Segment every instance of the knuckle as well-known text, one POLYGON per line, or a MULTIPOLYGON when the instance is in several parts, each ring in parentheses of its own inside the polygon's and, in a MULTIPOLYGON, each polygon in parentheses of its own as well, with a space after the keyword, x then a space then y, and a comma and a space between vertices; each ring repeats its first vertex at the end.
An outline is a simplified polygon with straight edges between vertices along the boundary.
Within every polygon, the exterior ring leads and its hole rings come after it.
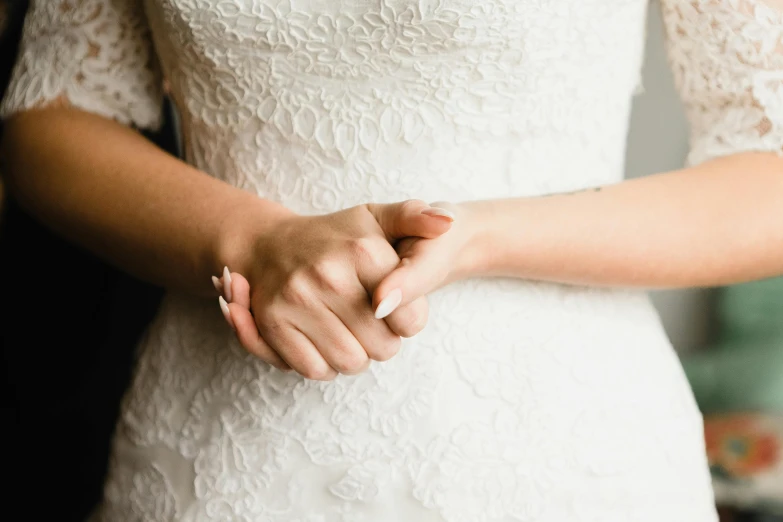
POLYGON ((261 331, 277 332, 281 330, 283 321, 282 314, 277 306, 262 306, 264 307, 259 307, 253 311, 255 318, 257 328, 261 331))
POLYGON ((352 254, 357 257, 363 259, 374 258, 376 249, 374 241, 370 238, 366 237, 352 238, 349 244, 349 248, 352 254))
POLYGON ((352 350, 341 355, 339 359, 335 364, 335 369, 342 374, 353 375, 362 372, 366 365, 368 360, 366 353, 352 350))
POLYGON ((401 346, 401 342, 400 338, 395 336, 395 337, 379 343, 374 347, 372 357, 374 360, 382 362, 389 360, 395 356, 399 351, 401 346))
POLYGON ((328 289, 334 291, 339 292, 343 289, 344 269, 340 264, 328 259, 322 259, 315 262, 311 267, 312 274, 319 287, 328 289))
POLYGON ((310 267, 310 272, 315 279, 319 281, 327 281, 334 277, 338 265, 330 259, 323 257, 314 261, 310 267))
POLYGON ((290 276, 283 286, 280 294, 283 300, 291 304, 302 306, 307 304, 310 300, 310 287, 309 278, 304 272, 296 272, 290 276))
POLYGON ((375 238, 365 238, 352 239, 352 253, 362 266, 370 267, 374 271, 390 269, 396 265, 398 259, 391 246, 387 243, 379 244, 375 238))
POLYGON ((308 364, 300 371, 301 375, 307 379, 319 381, 325 381, 332 380, 336 373, 330 368, 324 364, 308 364))

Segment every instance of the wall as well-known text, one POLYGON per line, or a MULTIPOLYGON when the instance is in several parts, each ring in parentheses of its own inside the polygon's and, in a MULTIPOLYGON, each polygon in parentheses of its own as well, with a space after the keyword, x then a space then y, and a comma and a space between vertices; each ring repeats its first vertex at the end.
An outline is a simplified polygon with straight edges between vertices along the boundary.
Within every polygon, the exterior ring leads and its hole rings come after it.
MULTIPOLYGON (((636 177, 680 168, 683 164, 688 148, 688 132, 684 114, 676 91, 666 57, 663 29, 658 1, 652 0, 649 7, 647 42, 643 79, 644 92, 634 100, 627 151, 627 177, 636 177)), ((708 335, 709 315, 711 292, 703 290, 677 290, 671 291, 654 292, 652 296, 672 342, 680 352, 692 351, 703 345, 708 335)))

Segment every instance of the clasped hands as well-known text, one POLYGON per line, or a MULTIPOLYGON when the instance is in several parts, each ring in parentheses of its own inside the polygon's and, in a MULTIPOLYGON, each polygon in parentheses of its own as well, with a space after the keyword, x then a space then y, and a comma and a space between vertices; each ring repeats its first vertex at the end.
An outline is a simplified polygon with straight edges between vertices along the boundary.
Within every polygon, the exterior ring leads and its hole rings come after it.
POLYGON ((398 352, 402 337, 412 337, 424 328, 429 317, 426 294, 471 273, 469 244, 473 234, 468 224, 470 212, 462 205, 440 203, 431 205, 422 201, 410 200, 392 204, 368 204, 321 216, 290 215, 255 237, 240 270, 231 273, 227 267, 221 277, 213 277, 223 314, 246 350, 281 370, 294 370, 306 378, 316 380, 331 380, 338 374, 355 375, 366 369, 372 360, 385 362, 398 352))

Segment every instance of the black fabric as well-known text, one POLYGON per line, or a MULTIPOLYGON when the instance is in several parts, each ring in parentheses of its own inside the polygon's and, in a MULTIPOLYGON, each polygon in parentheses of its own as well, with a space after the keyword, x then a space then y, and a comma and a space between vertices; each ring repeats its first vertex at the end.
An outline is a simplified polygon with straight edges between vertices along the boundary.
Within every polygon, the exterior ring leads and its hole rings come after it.
MULTIPOLYGON (((116 421, 120 400, 129 382, 135 346, 158 306, 162 291, 122 273, 84 250, 59 238, 28 215, 10 198, 0 231, 0 269, 5 305, 0 316, 0 341, 2 345, 2 405, 3 435, 2 448, 9 453, 10 467, 6 468, 12 487, 3 507, 17 506, 10 512, 26 513, 29 509, 28 499, 32 491, 37 491, 36 520, 81 521, 100 498, 112 431, 116 421)), ((170 151, 173 143, 170 136, 157 140, 170 151)))
MULTIPOLYGON (((100 498, 108 460, 111 435, 117 419, 120 400, 129 383, 136 344, 158 306, 162 291, 120 272, 84 250, 57 237, 7 198, 0 233, 0 269, 3 305, 0 315, 0 421, 0 447, 5 454, 3 460, 4 492, 0 518, 10 520, 83 521, 100 498)), ((10 19, 0 41, 0 85, 4 90, 13 61, 27 2, 10 2, 10 19)), ((170 152, 176 152, 170 108, 167 104, 165 128, 151 139, 170 152)))
POLYGON ((27 0, 0 0, 0 8, 2 8, 5 14, 5 22, 0 28, 0 95, 5 92, 17 52, 22 29, 22 22, 29 3, 27 0))
POLYGON ((81 521, 100 497, 112 431, 116 421, 120 399, 129 381, 135 344, 158 305, 159 290, 128 277, 82 250, 56 237, 11 203, 0 236, 0 268, 5 279, 6 305, 0 321, 3 358, 3 433, 10 437, 1 447, 10 453, 11 493, 3 505, 12 512, 35 514, 35 520, 81 521))

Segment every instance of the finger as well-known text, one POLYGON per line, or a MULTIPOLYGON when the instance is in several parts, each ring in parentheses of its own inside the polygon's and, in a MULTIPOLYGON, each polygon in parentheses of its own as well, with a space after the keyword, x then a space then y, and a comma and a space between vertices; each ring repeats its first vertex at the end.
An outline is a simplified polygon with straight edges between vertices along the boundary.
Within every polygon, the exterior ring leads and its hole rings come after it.
POLYGON ((232 297, 231 302, 248 309, 250 308, 250 287, 249 283, 245 277, 238 273, 232 271, 231 276, 231 293, 232 297))
POLYGON ((250 285, 246 278, 239 273, 235 272, 230 272, 225 266, 221 277, 212 276, 212 281, 215 288, 225 299, 227 302, 239 304, 248 308, 250 307, 250 285), (229 283, 227 287, 225 283, 226 279, 229 283))
POLYGON ((426 202, 418 200, 408 200, 402 202, 390 204, 368 204, 369 209, 389 240, 393 240, 411 236, 425 238, 433 238, 438 237, 450 229, 455 217, 454 213, 444 208, 430 206, 426 202))
POLYGON ((291 368, 304 377, 311 380, 326 381, 333 380, 337 375, 337 371, 330 366, 319 352, 309 337, 295 327, 291 326, 276 328, 266 328, 260 327, 263 337, 269 345, 291 368))
POLYGON ((375 319, 370 303, 367 290, 357 282, 356 287, 353 291, 342 291, 333 302, 327 302, 328 306, 341 321, 362 347, 369 359, 380 361, 386 361, 398 353, 401 344, 399 335, 394 332, 386 322, 375 319))
POLYGON ((218 293, 220 295, 224 295, 224 290, 223 286, 222 279, 217 277, 213 275, 211 278, 215 289, 218 293))
POLYGON ((407 338, 412 337, 422 331, 426 325, 428 320, 429 307, 428 302, 426 297, 420 297, 409 304, 400 306, 383 319, 393 333, 399 336, 407 338))
POLYGON ((221 294, 218 299, 219 304, 220 308, 225 320, 229 326, 233 329, 235 329, 234 323, 227 303, 221 294))
POLYGON ((325 306, 321 313, 303 318, 297 325, 301 332, 308 337, 321 355, 332 368, 341 374, 354 375, 363 372, 369 365, 369 357, 365 349, 337 315, 325 306))
POLYGON ((380 282, 373 294, 372 302, 376 318, 385 318, 401 306, 404 306, 426 295, 438 287, 442 278, 436 263, 424 263, 422 257, 414 255, 402 258, 398 266, 380 282))
POLYGON ((271 365, 283 371, 290 371, 291 367, 272 349, 260 335, 253 317, 247 308, 237 303, 231 303, 226 306, 228 306, 238 340, 245 350, 271 365))
POLYGON ((224 296, 227 302, 233 302, 233 296, 231 291, 232 287, 232 279, 228 267, 224 265, 222 276, 222 280, 224 296))

